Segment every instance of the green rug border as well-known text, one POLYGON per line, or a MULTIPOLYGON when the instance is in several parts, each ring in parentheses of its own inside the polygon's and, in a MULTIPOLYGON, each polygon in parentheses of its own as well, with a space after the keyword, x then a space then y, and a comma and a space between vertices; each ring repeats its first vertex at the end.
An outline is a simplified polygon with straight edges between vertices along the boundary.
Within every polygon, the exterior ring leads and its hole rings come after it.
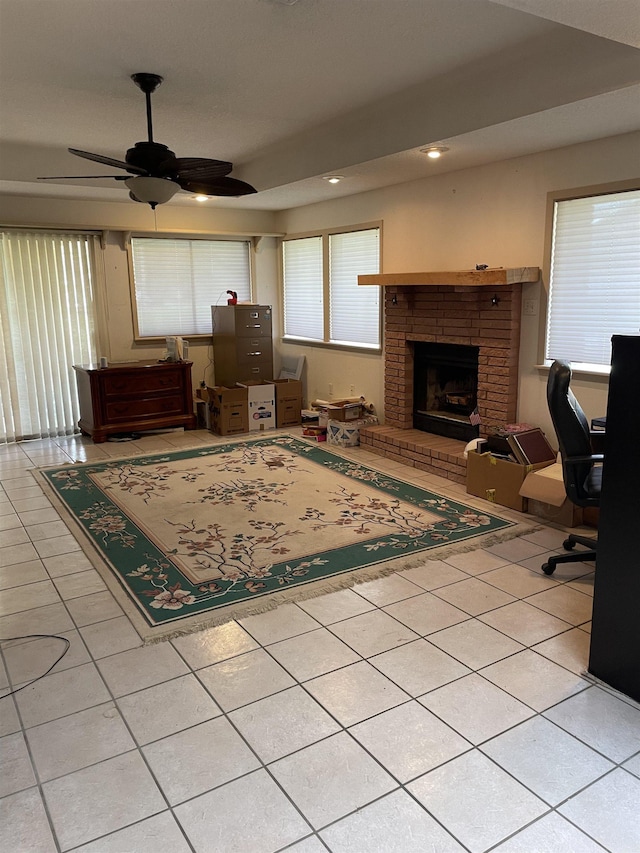
MULTIPOLYGON (((471 496, 472 503, 465 503, 458 498, 415 483, 387 471, 378 470, 370 459, 360 461, 340 452, 340 448, 319 446, 289 433, 272 433, 259 436, 244 436, 203 445, 117 457, 36 468, 33 472, 49 499, 73 533, 74 537, 146 645, 224 624, 233 620, 268 611, 288 602, 300 601, 353 587, 358 584, 421 565, 428 561, 493 545, 542 528, 540 524, 529 524, 509 518, 475 505, 479 502, 471 496), (362 465, 398 483, 445 499, 451 503, 477 510, 505 523, 501 530, 475 533, 460 542, 442 544, 407 555, 402 555, 320 579, 264 594, 260 597, 222 606, 216 610, 170 620, 158 625, 150 625, 138 604, 57 491, 48 478, 49 473, 77 467, 85 468, 132 461, 153 464, 167 458, 188 458, 211 450, 212 455, 239 444, 269 441, 283 438, 292 439, 304 448, 307 456, 319 455, 321 459, 333 457, 353 465, 362 465)), ((385 490, 376 484, 376 489, 385 490)))

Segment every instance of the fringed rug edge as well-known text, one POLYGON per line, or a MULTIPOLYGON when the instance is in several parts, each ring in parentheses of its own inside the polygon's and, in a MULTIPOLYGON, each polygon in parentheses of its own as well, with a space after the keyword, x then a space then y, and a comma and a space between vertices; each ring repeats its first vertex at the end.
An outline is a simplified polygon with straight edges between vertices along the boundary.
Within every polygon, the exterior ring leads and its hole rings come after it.
POLYGON ((412 555, 402 556, 324 579, 269 594, 261 598, 227 605, 204 616, 181 617, 180 623, 152 626, 148 624, 106 561, 45 477, 41 470, 36 468, 32 472, 54 507, 74 534, 76 540, 130 621, 145 645, 155 644, 272 610, 283 604, 304 600, 351 588, 357 585, 425 564, 430 560, 438 560, 451 555, 488 547, 542 529, 542 524, 513 522, 508 528, 490 533, 483 533, 462 542, 439 545, 412 555))

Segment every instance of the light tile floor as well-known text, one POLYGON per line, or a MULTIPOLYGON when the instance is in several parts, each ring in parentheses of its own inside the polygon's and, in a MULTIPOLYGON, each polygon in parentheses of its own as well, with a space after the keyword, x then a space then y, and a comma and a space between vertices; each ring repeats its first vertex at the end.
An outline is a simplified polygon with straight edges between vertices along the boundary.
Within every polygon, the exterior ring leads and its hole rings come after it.
MULTIPOLYGON (((217 441, 210 433, 176 431, 131 442, 96 445, 80 437, 0 447, 0 733, 0 849, 17 853, 278 853, 422 853, 426 850, 515 853, 638 853, 640 849, 640 706, 594 682, 586 673, 593 588, 593 564, 569 564, 547 578, 539 570, 546 554, 560 550, 564 533, 550 525, 493 547, 451 555, 385 578, 146 648, 30 473, 34 466, 129 455, 217 441), (60 639, 14 639, 31 633, 57 634, 69 640, 69 651, 52 672, 14 695, 5 695, 45 671, 63 648, 60 639)), ((366 463, 480 507, 460 487, 354 448, 350 453, 366 463)))

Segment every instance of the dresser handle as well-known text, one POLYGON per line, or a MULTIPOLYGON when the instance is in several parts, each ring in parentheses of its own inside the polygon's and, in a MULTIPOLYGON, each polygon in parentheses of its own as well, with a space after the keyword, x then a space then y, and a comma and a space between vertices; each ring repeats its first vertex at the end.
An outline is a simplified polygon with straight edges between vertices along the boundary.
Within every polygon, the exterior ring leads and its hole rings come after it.
POLYGON ((259 323, 255 324, 248 324, 244 327, 250 329, 261 328, 261 324, 259 323))
POLYGON ((261 356, 263 352, 259 351, 255 351, 253 352, 248 352, 247 355, 250 356, 261 356))

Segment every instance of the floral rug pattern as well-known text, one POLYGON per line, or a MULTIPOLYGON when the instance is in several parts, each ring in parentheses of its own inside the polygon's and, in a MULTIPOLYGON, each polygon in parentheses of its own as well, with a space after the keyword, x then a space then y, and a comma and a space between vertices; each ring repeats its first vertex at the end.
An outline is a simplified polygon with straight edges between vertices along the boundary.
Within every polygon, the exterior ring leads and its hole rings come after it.
POLYGON ((45 469, 41 472, 151 627, 208 612, 245 600, 259 599, 279 590, 386 563, 400 556, 424 553, 443 544, 455 543, 514 526, 511 522, 419 488, 289 435, 278 435, 137 458, 45 469))

